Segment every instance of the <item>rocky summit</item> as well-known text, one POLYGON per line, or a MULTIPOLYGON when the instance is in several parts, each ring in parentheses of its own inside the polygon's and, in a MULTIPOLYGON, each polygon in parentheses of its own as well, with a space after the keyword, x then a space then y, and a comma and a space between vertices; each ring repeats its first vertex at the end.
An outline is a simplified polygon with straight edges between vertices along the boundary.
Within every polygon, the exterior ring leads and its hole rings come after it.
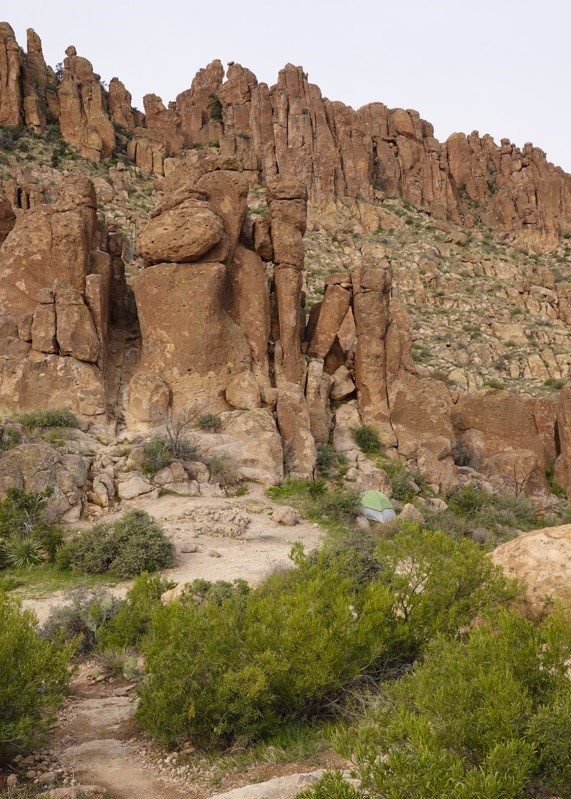
MULTIPOLYGON (((290 476, 313 477, 319 448, 332 443, 349 460, 349 476, 359 487, 387 489, 386 473, 363 459, 351 432, 364 424, 375 430, 388 457, 408 462, 444 497, 475 476, 492 490, 530 493, 546 508, 553 504, 553 475, 564 492, 571 492, 571 407, 569 327, 571 323, 571 178, 532 144, 495 143, 490 136, 454 134, 442 143, 417 112, 372 103, 357 110, 323 97, 301 68, 287 64, 271 88, 237 63, 211 62, 168 107, 155 95, 144 96, 144 113, 132 107, 131 94, 117 77, 104 86, 89 60, 70 46, 56 69, 46 65, 39 36, 29 29, 25 51, 6 22, 0 28, 0 396, 5 411, 27 411, 48 406, 69 408, 94 430, 113 436, 119 429, 144 434, 192 412, 221 414, 222 430, 205 436, 205 447, 234 456, 243 476, 270 484, 290 476)), ((111 466, 107 481, 94 475, 88 492, 103 480, 106 507, 132 477, 116 477, 111 466)), ((170 482, 189 483, 185 471, 170 482)))

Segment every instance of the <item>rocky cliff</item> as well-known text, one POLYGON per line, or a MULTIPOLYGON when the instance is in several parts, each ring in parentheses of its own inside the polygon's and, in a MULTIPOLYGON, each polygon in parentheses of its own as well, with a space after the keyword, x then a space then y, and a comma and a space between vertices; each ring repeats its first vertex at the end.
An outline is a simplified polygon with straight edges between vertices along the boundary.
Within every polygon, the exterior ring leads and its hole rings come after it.
POLYGON ((89 61, 69 46, 59 74, 45 65, 39 37, 30 29, 26 52, 20 48, 8 23, 1 23, 0 32, 0 125, 29 125, 41 131, 49 120, 58 120, 64 138, 84 156, 96 160, 108 158, 115 149, 118 134, 128 133, 128 156, 142 169, 162 176, 170 158, 188 149, 216 144, 222 156, 240 159, 250 183, 265 183, 278 174, 295 174, 306 185, 311 202, 322 202, 341 197, 374 201, 384 195, 401 197, 436 216, 471 227, 479 223, 541 247, 553 247, 563 232, 571 230, 571 177, 548 162, 544 152, 528 143, 521 150, 504 138, 498 146, 489 135, 455 133, 444 144, 435 139, 433 127, 412 110, 390 109, 376 101, 357 110, 323 97, 318 87, 310 83, 302 68, 289 64, 280 72, 275 86, 259 83, 252 71, 232 62, 226 71, 218 60, 198 72, 189 88, 166 106, 157 95, 144 96, 145 115, 131 107, 131 94, 116 77, 105 89, 89 61))
POLYGON ((212 62, 167 109, 156 96, 145 97, 145 116, 131 108, 130 94, 117 78, 105 90, 90 63, 69 47, 59 75, 45 66, 38 37, 30 31, 27 53, 19 48, 8 25, 0 26, 0 108, 7 133, 26 123, 34 136, 4 162, 9 174, 0 208, 0 405, 12 410, 61 405, 72 408, 97 429, 121 425, 144 432, 197 409, 226 414, 222 438, 205 443, 237 458, 244 473, 270 482, 284 475, 313 476, 318 450, 330 441, 349 458, 349 474, 359 487, 386 488, 386 474, 363 459, 350 432, 364 423, 377 431, 388 457, 408 461, 444 496, 475 475, 496 490, 525 491, 552 503, 547 475, 555 474, 567 492, 571 491, 571 431, 568 388, 553 396, 526 396, 485 385, 477 366, 499 364, 503 351, 518 352, 509 365, 512 380, 564 380, 570 375, 568 233, 570 177, 546 162, 540 150, 456 135, 441 145, 417 114, 376 104, 356 111, 324 99, 299 68, 287 66, 271 89, 242 67, 212 62), (552 255, 531 255, 508 244, 505 234, 554 249, 552 255), (429 343, 447 369, 444 375, 417 362, 429 343), (474 340, 459 335, 461 313, 476 313, 474 340), (55 122, 63 138, 47 151, 55 122), (481 299, 469 296, 477 284, 481 299))

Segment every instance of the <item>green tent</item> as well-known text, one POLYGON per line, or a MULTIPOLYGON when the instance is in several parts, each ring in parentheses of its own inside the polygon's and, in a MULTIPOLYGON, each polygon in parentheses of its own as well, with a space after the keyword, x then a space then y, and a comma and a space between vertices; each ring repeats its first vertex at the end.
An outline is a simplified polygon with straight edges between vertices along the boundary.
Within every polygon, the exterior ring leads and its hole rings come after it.
POLYGON ((364 508, 366 508, 377 511, 381 511, 390 509, 392 510, 393 506, 389 499, 381 492, 374 490, 369 490, 362 493, 361 498, 361 503, 364 508))

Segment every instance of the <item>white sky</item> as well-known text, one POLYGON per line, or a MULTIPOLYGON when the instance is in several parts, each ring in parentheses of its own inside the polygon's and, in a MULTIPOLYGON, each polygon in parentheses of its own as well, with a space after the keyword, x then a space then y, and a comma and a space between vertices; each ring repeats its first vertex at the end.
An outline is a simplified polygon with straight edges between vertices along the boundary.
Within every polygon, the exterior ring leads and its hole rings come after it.
POLYGON ((11 24, 21 45, 25 47, 26 27, 33 27, 43 40, 45 58, 52 66, 63 60, 65 47, 73 43, 80 54, 90 59, 105 81, 117 75, 126 85, 140 109, 144 93, 157 93, 167 102, 189 87, 196 71, 217 57, 225 64, 232 59, 251 69, 260 80, 273 85, 279 69, 289 62, 302 66, 329 99, 340 100, 356 108, 368 102, 381 101, 391 107, 414 108, 435 126, 436 136, 443 141, 452 131, 491 133, 498 143, 504 136, 520 146, 529 140, 546 151, 549 159, 571 172, 569 82, 571 78, 571 3, 567 0, 351 0, 299 0, 255 2, 251 0, 125 0, 20 0, 19 4, 3 2, 0 17, 11 24))

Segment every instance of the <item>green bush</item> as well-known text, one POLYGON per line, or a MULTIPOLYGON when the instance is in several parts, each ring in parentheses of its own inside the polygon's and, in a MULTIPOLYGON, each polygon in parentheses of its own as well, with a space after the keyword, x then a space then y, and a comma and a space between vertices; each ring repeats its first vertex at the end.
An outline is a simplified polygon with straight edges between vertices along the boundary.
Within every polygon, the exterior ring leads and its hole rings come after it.
POLYGON ((342 772, 335 771, 325 772, 321 778, 313 785, 309 788, 296 795, 296 799, 359 799, 362 795, 351 785, 345 781, 342 772))
POLYGON ((21 568, 36 565, 46 560, 54 562, 59 545, 62 541, 62 533, 57 525, 47 522, 44 518, 45 503, 51 494, 50 490, 40 493, 25 492, 20 489, 11 488, 6 491, 6 498, 0 501, 0 568, 10 566, 21 568))
POLYGON ((156 436, 143 444, 143 449, 145 457, 141 469, 142 472, 147 475, 153 475, 170 464, 173 459, 173 454, 169 446, 169 442, 164 437, 156 436))
POLYGON ((470 623, 476 616, 493 607, 499 607, 515 599, 518 590, 515 583, 506 579, 500 569, 484 556, 479 546, 469 539, 454 541, 443 533, 421 529, 418 525, 409 523, 405 529, 395 535, 393 539, 379 542, 375 554, 381 568, 380 578, 393 595, 396 620, 395 636, 399 641, 399 658, 412 661, 421 653, 424 646, 438 633, 453 634, 470 623))
POLYGON ((40 639, 35 632, 35 618, 32 612, 21 610, 18 604, 0 590, 0 658, 2 678, 0 682, 0 763, 5 763, 16 754, 33 746, 47 729, 49 721, 49 713, 61 700, 66 689, 69 675, 67 667, 71 654, 70 647, 40 639))
POLYGON ((58 563, 63 568, 69 568, 90 573, 99 573, 110 572, 120 578, 128 578, 144 571, 152 571, 173 566, 175 561, 173 545, 165 535, 159 524, 143 510, 131 510, 115 521, 98 523, 89 531, 80 533, 62 547, 58 555, 58 563))
POLYGON ((188 738, 210 744, 240 738, 252 740, 268 733, 286 722, 315 715, 339 696, 345 686, 360 675, 385 647, 392 599, 385 587, 373 583, 356 591, 353 583, 333 563, 309 562, 298 549, 296 569, 272 575, 261 586, 248 592, 238 589, 222 598, 177 602, 155 609, 150 634, 143 644, 148 676, 142 688, 138 717, 154 737, 172 744, 188 738))
POLYGON ((357 730, 342 737, 340 753, 353 758, 363 795, 375 799, 406 796, 427 799, 520 799, 525 795, 537 795, 541 788, 566 798, 571 796, 570 770, 571 728, 569 713, 571 706, 571 687, 567 674, 571 645, 571 625, 560 617, 551 618, 538 626, 514 613, 501 613, 494 621, 472 629, 466 640, 451 640, 439 635, 429 646, 424 659, 410 674, 383 687, 382 693, 357 730))
POLYGON ((217 94, 213 93, 209 95, 208 104, 208 110, 210 118, 211 119, 218 122, 223 122, 223 108, 221 100, 217 94))
POLYGON ((45 408, 47 409, 20 413, 16 414, 15 419, 28 431, 41 427, 53 427, 78 428, 80 425, 79 419, 71 410, 63 408, 45 408))
POLYGON ((71 595, 68 602, 53 608, 47 620, 39 631, 40 636, 49 640, 55 640, 62 639, 67 642, 74 645, 76 652, 81 655, 89 653, 95 648, 99 629, 110 621, 119 612, 124 602, 116 598, 109 592, 102 589, 90 589, 78 588, 71 595))
POLYGON ((202 413, 197 419, 197 427, 202 430, 217 433, 219 432, 222 426, 222 421, 217 414, 209 413, 202 413))
POLYGON ((347 469, 347 459, 345 455, 336 451, 332 445, 328 444, 322 444, 318 446, 317 453, 316 466, 320 476, 327 478, 334 477, 344 473, 347 469))
POLYGON ((144 635, 148 633, 153 611, 160 602, 161 594, 175 586, 172 582, 165 580, 158 575, 151 576, 146 572, 142 572, 136 579, 132 587, 128 592, 125 601, 113 616, 97 629, 96 636, 98 649, 102 651, 113 650, 124 650, 129 647, 137 647, 144 635))
POLYGON ((352 431, 353 438, 362 451, 368 454, 381 452, 381 443, 377 431, 372 426, 366 425, 362 425, 352 431))

